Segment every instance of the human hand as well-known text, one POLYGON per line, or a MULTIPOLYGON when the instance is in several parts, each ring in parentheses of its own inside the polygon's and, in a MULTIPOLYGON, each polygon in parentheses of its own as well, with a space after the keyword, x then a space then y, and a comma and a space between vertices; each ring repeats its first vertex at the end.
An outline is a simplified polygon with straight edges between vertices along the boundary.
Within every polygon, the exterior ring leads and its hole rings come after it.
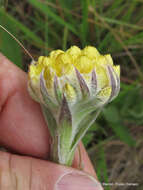
POLYGON ((82 144, 80 144, 81 158, 83 166, 83 170, 81 171, 77 169, 79 164, 79 155, 77 150, 74 161, 73 168, 60 165, 51 162, 43 159, 48 158, 49 148, 49 134, 48 129, 44 121, 41 110, 39 105, 31 99, 28 93, 27 88, 27 75, 21 70, 4 57, 1 53, 0 55, 0 145, 1 145, 18 154, 19 155, 4 152, 0 151, 0 190, 78 190, 82 189, 91 190, 101 190, 102 188, 98 181, 95 179, 96 177, 93 167, 84 148, 82 144))

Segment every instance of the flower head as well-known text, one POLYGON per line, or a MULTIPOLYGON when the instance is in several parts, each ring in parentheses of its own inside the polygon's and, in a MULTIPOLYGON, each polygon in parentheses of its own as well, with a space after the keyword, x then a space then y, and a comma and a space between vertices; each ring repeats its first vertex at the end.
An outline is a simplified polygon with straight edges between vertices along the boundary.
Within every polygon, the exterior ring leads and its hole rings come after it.
POLYGON ((102 107, 113 99, 118 95, 120 87, 120 66, 113 65, 113 60, 109 54, 105 55, 101 55, 95 47, 88 46, 81 50, 81 49, 76 46, 72 46, 71 48, 66 51, 58 50, 52 51, 49 56, 40 56, 37 62, 32 63, 29 68, 29 91, 33 98, 41 104, 44 108, 44 112, 48 121, 52 127, 50 128, 51 134, 54 138, 59 136, 60 140, 59 140, 61 148, 59 152, 58 148, 58 157, 61 163, 65 163, 64 159, 66 158, 69 160, 69 153, 73 152, 74 148, 86 131, 94 118, 96 118, 96 115, 91 113, 101 110, 102 107), (63 148, 64 141, 66 137, 61 135, 66 134, 70 138, 66 140, 68 148, 66 147, 68 151, 64 154, 65 147, 63 148), (66 126, 71 126, 69 128, 66 126))
POLYGON ((52 51, 48 57, 43 56, 39 57, 38 61, 30 65, 29 75, 30 83, 31 88, 36 92, 37 90, 36 96, 39 101, 43 102, 40 90, 42 85, 43 85, 50 99, 53 103, 57 105, 61 103, 63 95, 65 96, 69 104, 74 104, 79 101, 83 99, 86 94, 90 100, 92 98, 97 98, 101 101, 100 106, 104 104, 108 101, 111 101, 118 93, 120 84, 119 80, 120 72, 120 66, 114 66, 112 59, 110 55, 101 55, 95 47, 89 46, 86 47, 82 50, 75 46, 73 46, 65 52, 61 50, 52 51))

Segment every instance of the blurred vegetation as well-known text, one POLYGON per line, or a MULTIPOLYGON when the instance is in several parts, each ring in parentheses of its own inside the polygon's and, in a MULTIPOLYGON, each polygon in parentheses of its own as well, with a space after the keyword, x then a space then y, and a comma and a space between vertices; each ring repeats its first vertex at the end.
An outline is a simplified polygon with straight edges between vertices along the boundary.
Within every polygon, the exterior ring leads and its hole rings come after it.
MULTIPOLYGON (((99 178, 101 182, 117 182, 140 183, 136 186, 105 186, 105 190, 115 190, 122 189, 139 190, 143 189, 143 180, 140 174, 143 167, 143 149, 141 145, 143 142, 143 83, 143 13, 143 0, 78 0, 34 0, 24 1, 0 0, 0 23, 19 39, 30 52, 35 59, 42 55, 47 55, 51 50, 59 48, 65 50, 72 45, 76 45, 82 48, 87 45, 92 45, 97 47, 102 54, 111 53, 115 64, 120 64, 121 68, 121 91, 118 97, 104 109, 96 122, 92 126, 84 138, 83 141, 95 166, 99 178), (131 172, 132 176, 128 177, 131 172)), ((5 32, 0 29, 0 51, 2 52, 17 65, 27 71, 27 67, 30 62, 30 58, 26 55, 16 42, 5 32)))

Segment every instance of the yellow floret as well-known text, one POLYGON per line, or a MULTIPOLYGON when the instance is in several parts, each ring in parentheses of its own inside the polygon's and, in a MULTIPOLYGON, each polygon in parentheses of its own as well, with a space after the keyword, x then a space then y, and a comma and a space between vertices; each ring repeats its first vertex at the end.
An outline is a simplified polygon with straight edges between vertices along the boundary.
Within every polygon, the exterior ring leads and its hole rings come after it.
POLYGON ((86 56, 81 56, 77 58, 74 64, 74 65, 78 70, 79 72, 83 73, 87 73, 91 72, 94 67, 93 62, 93 61, 86 56))
POLYGON ((66 83, 63 89, 64 89, 64 93, 65 92, 68 99, 70 100, 75 99, 76 95, 76 93, 74 89, 70 84, 66 83))
POLYGON ((94 64, 95 66, 95 70, 97 74, 98 79, 97 79, 100 86, 102 88, 108 85, 109 85, 109 81, 106 68, 105 69, 105 65, 106 65, 108 64, 105 56, 101 55, 100 55, 97 60, 96 60, 94 64))
POLYGON ((55 60, 54 64, 52 66, 55 71, 57 75, 57 76, 61 77, 60 76, 70 73, 72 70, 72 66, 73 68, 72 64, 72 60, 70 56, 65 53, 61 54, 59 54, 55 60))
POLYGON ((118 76, 120 77, 120 66, 118 65, 113 67, 118 76))
POLYGON ((31 63, 29 72, 29 76, 35 84, 36 83, 39 81, 40 75, 42 71, 43 67, 43 65, 39 64, 36 65, 32 64, 31 63))
POLYGON ((50 53, 50 58, 55 59, 57 58, 57 56, 65 52, 61 50, 55 50, 50 53))
POLYGON ((104 56, 106 60, 107 64, 113 65, 113 61, 111 55, 109 54, 105 55, 104 56))
POLYGON ((105 99, 103 98, 109 98, 111 93, 111 87, 105 87, 107 88, 103 88, 98 95, 98 97, 105 99))
POLYGON ((73 60, 74 61, 77 57, 81 55, 81 51, 80 48, 77 47, 77 46, 73 46, 67 50, 66 53, 67 54, 71 56, 73 60))
POLYGON ((44 80, 45 78, 47 88, 50 88, 52 85, 54 77, 54 71, 51 70, 53 69, 49 66, 48 66, 44 68, 44 80))
POLYGON ((41 65, 46 66, 50 64, 51 63, 51 59, 48 57, 44 56, 40 56, 38 60, 38 64, 43 64, 41 65))
POLYGON ((94 60, 96 61, 94 62, 100 66, 106 65, 108 63, 106 57, 102 55, 101 55, 97 58, 99 59, 94 60))
POLYGON ((38 64, 43 64, 43 60, 46 58, 44 56, 40 56, 38 59, 38 64))
POLYGON ((109 81, 107 73, 106 68, 101 66, 100 64, 96 64, 95 66, 95 70, 97 75, 98 85, 99 83, 100 88, 102 88, 108 85, 109 85, 109 81))
POLYGON ((85 47, 82 51, 82 54, 88 57, 94 59, 92 58, 97 58, 100 54, 96 48, 91 46, 89 46, 85 47))

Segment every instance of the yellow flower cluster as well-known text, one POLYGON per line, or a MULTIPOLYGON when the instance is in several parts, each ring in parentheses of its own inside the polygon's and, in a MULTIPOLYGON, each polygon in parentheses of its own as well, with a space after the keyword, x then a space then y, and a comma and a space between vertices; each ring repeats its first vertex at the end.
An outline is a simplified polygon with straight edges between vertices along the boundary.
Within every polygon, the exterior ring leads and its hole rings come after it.
POLYGON ((111 93, 112 89, 112 85, 111 83, 107 66, 110 66, 112 69, 112 78, 120 77, 120 66, 114 66, 112 58, 109 54, 105 55, 101 55, 95 47, 88 46, 81 50, 81 49, 76 46, 72 46, 71 48, 66 51, 58 50, 52 51, 48 57, 40 56, 37 62, 30 65, 29 76, 32 86, 36 89, 40 84, 40 77, 42 73, 48 93, 52 96, 54 96, 54 92, 53 88, 54 84, 55 76, 59 79, 59 89, 65 94, 67 99, 71 100, 76 98, 79 92, 78 88, 82 87, 77 81, 75 69, 79 72, 87 87, 92 94, 93 88, 92 80, 93 76, 93 70, 96 75, 96 95, 98 92, 98 96, 105 97, 109 97, 111 93))

